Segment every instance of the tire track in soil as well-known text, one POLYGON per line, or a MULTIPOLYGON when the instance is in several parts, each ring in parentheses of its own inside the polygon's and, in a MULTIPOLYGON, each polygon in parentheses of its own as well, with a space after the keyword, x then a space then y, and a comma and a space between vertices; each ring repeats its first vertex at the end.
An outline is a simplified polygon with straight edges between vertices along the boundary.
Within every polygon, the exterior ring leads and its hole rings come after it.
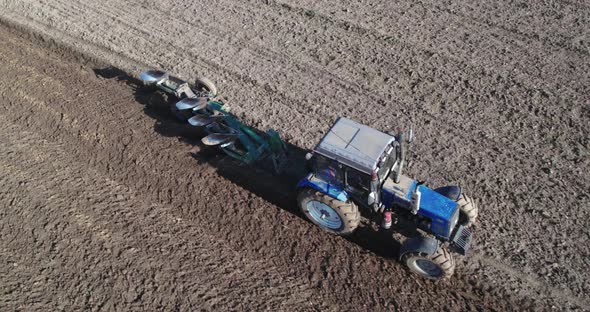
POLYGON ((413 2, 398 11, 397 7, 400 3, 385 3, 394 6, 385 8, 379 6, 375 9, 359 3, 346 2, 323 3, 280 1, 268 1, 279 10, 289 10, 301 15, 311 15, 332 26, 349 29, 360 34, 378 38, 391 38, 403 43, 408 43, 413 49, 439 55, 451 63, 474 69, 484 68, 485 76, 506 75, 508 80, 534 90, 539 86, 559 96, 571 96, 570 93, 583 94, 587 91, 585 70, 588 66, 585 55, 572 51, 566 51, 561 47, 547 56, 548 49, 538 48, 539 40, 531 40, 525 43, 525 38, 512 38, 506 41, 504 37, 514 37, 515 34, 501 30, 506 36, 491 32, 486 24, 471 20, 457 20, 448 15, 466 19, 461 15, 453 14, 440 6, 413 2), (358 23, 371 16, 369 23, 358 23), (420 31, 399 31, 414 29, 420 31), (352 17, 349 12, 355 13, 352 17))
MULTIPOLYGON (((46 114, 44 109, 38 110, 37 106, 27 107, 25 103, 30 102, 31 98, 25 101, 16 101, 5 107, 3 111, 9 116, 18 120, 22 114, 30 114, 34 116, 27 128, 34 129, 50 136, 50 139, 60 141, 71 157, 87 161, 90 167, 102 172, 108 171, 108 177, 122 178, 126 181, 133 181, 138 189, 147 189, 149 193, 142 192, 137 196, 145 196, 148 201, 151 193, 156 193, 154 201, 167 203, 173 207, 178 207, 182 218, 193 224, 197 224, 203 228, 211 230, 248 258, 262 252, 265 264, 276 263, 286 269, 288 263, 304 261, 312 270, 306 274, 307 268, 287 269, 290 275, 303 277, 310 273, 314 284, 320 282, 318 286, 320 293, 329 293, 342 287, 343 295, 349 294, 350 289, 357 289, 361 292, 349 298, 349 304, 371 303, 380 306, 391 304, 401 306, 412 306, 403 302, 412 298, 413 289, 417 284, 428 288, 423 290, 424 293, 446 293, 444 286, 429 286, 421 281, 416 281, 395 263, 385 261, 380 257, 360 252, 359 248, 337 238, 327 236, 296 217, 282 213, 278 213, 278 219, 248 220, 248 214, 233 213, 240 219, 247 223, 265 228, 268 226, 270 237, 263 245, 273 250, 277 244, 287 247, 295 241, 300 239, 299 236, 310 231, 315 234, 308 237, 309 242, 295 242, 294 254, 276 255, 269 256, 266 248, 253 252, 248 249, 257 247, 252 235, 247 235, 249 229, 237 227, 236 232, 225 238, 221 232, 230 225, 224 224, 216 230, 203 223, 219 220, 216 215, 208 216, 181 215, 187 212, 186 202, 198 203, 197 199, 184 192, 196 192, 190 188, 178 194, 172 193, 172 198, 158 198, 162 193, 170 193, 170 187, 177 189, 187 181, 182 181, 177 186, 174 180, 183 180, 182 175, 175 174, 171 176, 169 170, 179 165, 186 166, 192 161, 181 156, 170 158, 169 151, 157 156, 155 163, 164 163, 164 159, 173 160, 174 166, 164 165, 164 169, 139 161, 135 165, 131 163, 138 154, 143 154, 145 147, 149 144, 148 152, 155 156, 154 150, 161 150, 162 144, 166 144, 169 140, 151 132, 152 130, 145 126, 147 118, 141 112, 140 108, 132 104, 133 100, 125 99, 127 105, 121 105, 119 114, 113 114, 112 105, 120 105, 114 98, 124 99, 132 95, 121 96, 130 91, 126 85, 113 85, 112 81, 91 79, 96 84, 96 96, 89 95, 87 100, 67 101, 67 94, 44 97, 45 106, 53 108, 58 114, 46 114), (117 129, 116 122, 120 126, 130 110, 143 117, 136 123, 145 125, 133 129, 141 133, 133 135, 133 140, 127 143, 129 154, 123 159, 117 161, 119 147, 127 133, 124 131, 110 132, 117 129), (377 281, 373 280, 381 271, 380 267, 384 266, 393 274, 398 276, 403 285, 391 285, 385 280, 377 281), (104 124, 101 131, 109 131, 103 136, 109 141, 102 145, 90 143, 97 140, 83 138, 92 138, 96 123, 104 124), (76 110, 78 106, 101 96, 103 101, 98 102, 94 108, 88 105, 88 111, 76 110), (315 262, 318 258, 318 251, 323 266, 331 262, 335 265, 320 270, 329 270, 325 273, 315 272, 315 262), (99 159, 105 156, 113 162, 111 169, 104 169, 105 163, 99 159), (57 119, 63 110, 73 114, 71 118, 62 120, 57 119), (378 289, 385 294, 386 301, 375 297, 373 291, 378 289), (80 131, 74 128, 69 129, 72 124, 83 124, 87 130, 80 131), (375 289, 357 288, 370 282, 375 285, 375 289), (359 263, 370 264, 375 267, 366 269, 358 267, 359 263), (343 275, 353 279, 345 283, 339 282, 343 275), (348 257, 352 257, 348 265, 352 271, 344 270, 348 257), (319 274, 329 274, 320 280, 314 275, 319 274), (108 90, 110 95, 106 95, 97 90, 108 90), (236 235, 247 236, 241 242, 236 235), (391 292, 397 296, 388 298, 386 294, 391 292), (276 220, 281 221, 277 229, 276 220), (102 114, 93 114, 97 111, 102 111, 102 114), (238 239, 238 245, 231 244, 238 239), (138 173, 134 172, 136 168, 142 172, 138 173), (93 118, 83 119, 85 115, 93 118), (156 172, 151 174, 149 168, 156 172), (56 132, 53 127, 60 128, 56 132), (159 184, 156 179, 163 180, 159 184), (298 225, 294 229, 293 222, 298 225), (322 250, 328 246, 330 250, 322 250), (152 185, 151 190, 146 187, 152 185), (141 180, 146 180, 144 185, 141 180), (185 207, 180 206, 185 202, 185 207), (272 237, 279 238, 275 241, 272 237), (242 243, 251 244, 245 246, 242 243), (318 245, 321 249, 317 250, 318 245)), ((83 69, 69 70, 69 76, 60 78, 69 83, 70 93, 76 93, 90 87, 83 77, 89 78, 83 69)), ((480 297, 472 303, 454 301, 455 296, 463 297, 462 292, 451 291, 452 296, 442 300, 450 307, 466 307, 484 303, 493 300, 487 296, 480 297)), ((33 78, 23 82, 18 88, 29 88, 30 93, 37 94, 44 89, 37 87, 33 78)), ((255 199, 254 205, 261 207, 253 210, 264 210, 262 216, 268 216, 268 211, 274 208, 255 199)), ((226 182, 215 182, 211 186, 216 189, 224 187, 231 193, 235 192, 235 186, 222 185, 226 182)), ((329 299, 333 296, 342 296, 337 294, 325 297, 332 307, 342 299, 329 299)), ((199 180, 194 180, 204 169, 192 176, 192 182, 199 185, 199 180)), ((206 189, 201 189, 198 195, 205 197, 209 196, 206 189)), ((214 203, 210 208, 221 209, 222 205, 218 201, 218 208, 214 203)), ((18 94, 14 87, 9 90, 10 94, 18 94)), ((2 89, 6 90, 7 82, 3 82, 2 89)), ((136 127, 132 121, 131 124, 123 126, 136 127)), ((262 217, 255 214, 251 218, 262 217)), ((209 175, 205 173, 204 178, 208 179, 209 175)), ((216 199, 211 198, 211 202, 215 203, 216 199)), ((41 103, 38 98, 34 103, 41 103)), ((11 71, 16 68, 6 68, 11 71)), ((235 201, 228 199, 230 203, 235 201)), ((260 255, 254 258, 260 259, 260 255)))
POLYGON ((437 8, 441 11, 474 21, 512 34, 516 37, 540 42, 549 47, 556 49, 561 48, 584 55, 590 55, 589 36, 585 33, 584 24, 589 22, 590 14, 588 8, 563 1, 552 6, 545 3, 541 5, 542 9, 536 14, 530 14, 530 9, 527 3, 516 4, 502 0, 500 1, 489 1, 476 3, 472 5, 461 2, 448 1, 446 8, 437 8), (505 16, 500 23, 490 17, 499 15, 505 16))

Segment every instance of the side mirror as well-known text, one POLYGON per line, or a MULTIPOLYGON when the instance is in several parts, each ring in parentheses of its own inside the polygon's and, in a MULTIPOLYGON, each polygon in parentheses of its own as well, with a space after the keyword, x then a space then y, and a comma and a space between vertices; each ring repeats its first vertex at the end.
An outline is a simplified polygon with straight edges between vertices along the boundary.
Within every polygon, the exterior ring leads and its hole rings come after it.
POLYGON ((406 138, 407 143, 412 143, 414 139, 414 133, 412 128, 410 128, 408 132, 407 139, 406 138))
POLYGON ((305 158, 306 160, 310 160, 312 158, 313 154, 310 152, 308 153, 306 153, 305 158))

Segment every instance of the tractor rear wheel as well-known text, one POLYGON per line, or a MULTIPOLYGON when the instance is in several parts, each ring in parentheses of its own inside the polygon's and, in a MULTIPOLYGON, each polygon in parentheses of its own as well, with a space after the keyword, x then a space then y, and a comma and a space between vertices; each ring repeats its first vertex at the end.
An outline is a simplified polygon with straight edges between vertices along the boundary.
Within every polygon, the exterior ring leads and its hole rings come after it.
POLYGON ((444 248, 439 247, 433 255, 428 255, 418 252, 409 252, 403 256, 402 260, 412 272, 416 273, 426 278, 436 280, 450 277, 453 273, 455 268, 455 261, 451 253, 444 248))
POLYGON ((465 226, 471 225, 476 219, 478 215, 478 207, 475 201, 465 194, 461 194, 460 198, 457 201, 460 211, 459 219, 459 223, 465 226))
POLYGON ((206 91, 210 92, 208 97, 212 98, 217 96, 218 92, 217 88, 214 83, 210 80, 206 78, 201 77, 196 79, 195 84, 195 88, 199 91, 206 91))
POLYGON ((298 199, 298 203, 301 210, 310 221, 327 231, 339 235, 347 235, 352 233, 358 226, 360 222, 361 216, 357 206, 351 202, 343 202, 315 190, 309 188, 305 188, 299 192, 298 199))

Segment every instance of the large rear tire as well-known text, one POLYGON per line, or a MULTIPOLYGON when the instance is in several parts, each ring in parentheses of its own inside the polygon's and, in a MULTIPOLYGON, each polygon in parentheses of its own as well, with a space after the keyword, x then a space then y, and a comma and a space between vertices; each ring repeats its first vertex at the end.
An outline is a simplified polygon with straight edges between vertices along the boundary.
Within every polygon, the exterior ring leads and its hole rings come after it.
POLYGON ((454 273, 455 265, 455 261, 451 253, 444 248, 439 247, 435 253, 429 256, 423 253, 415 252, 409 252, 403 256, 402 261, 411 271, 429 279, 437 280, 441 279, 448 278, 454 273))
POLYGON ((465 226, 468 226, 474 223, 478 215, 479 211, 478 207, 475 201, 465 194, 461 194, 460 198, 457 200, 460 210, 459 223, 465 226))
POLYGON ((300 209, 310 221, 327 231, 339 235, 347 235, 352 233, 358 226, 360 222, 361 216, 357 206, 351 202, 343 202, 317 191, 309 188, 305 188, 300 191, 298 197, 298 202, 300 209))

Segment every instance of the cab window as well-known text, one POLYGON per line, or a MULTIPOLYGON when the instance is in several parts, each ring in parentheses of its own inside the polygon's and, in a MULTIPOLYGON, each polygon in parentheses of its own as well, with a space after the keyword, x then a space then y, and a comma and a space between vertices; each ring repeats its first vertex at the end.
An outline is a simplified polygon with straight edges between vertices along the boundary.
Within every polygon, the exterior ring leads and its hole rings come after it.
POLYGON ((347 168, 346 173, 347 185, 356 189, 360 191, 369 191, 370 183, 371 179, 369 175, 360 172, 351 168, 347 168))
POLYGON ((316 176, 317 177, 331 184, 342 184, 343 179, 343 175, 342 170, 337 162, 320 155, 314 155, 315 160, 313 164, 313 170, 316 176))

